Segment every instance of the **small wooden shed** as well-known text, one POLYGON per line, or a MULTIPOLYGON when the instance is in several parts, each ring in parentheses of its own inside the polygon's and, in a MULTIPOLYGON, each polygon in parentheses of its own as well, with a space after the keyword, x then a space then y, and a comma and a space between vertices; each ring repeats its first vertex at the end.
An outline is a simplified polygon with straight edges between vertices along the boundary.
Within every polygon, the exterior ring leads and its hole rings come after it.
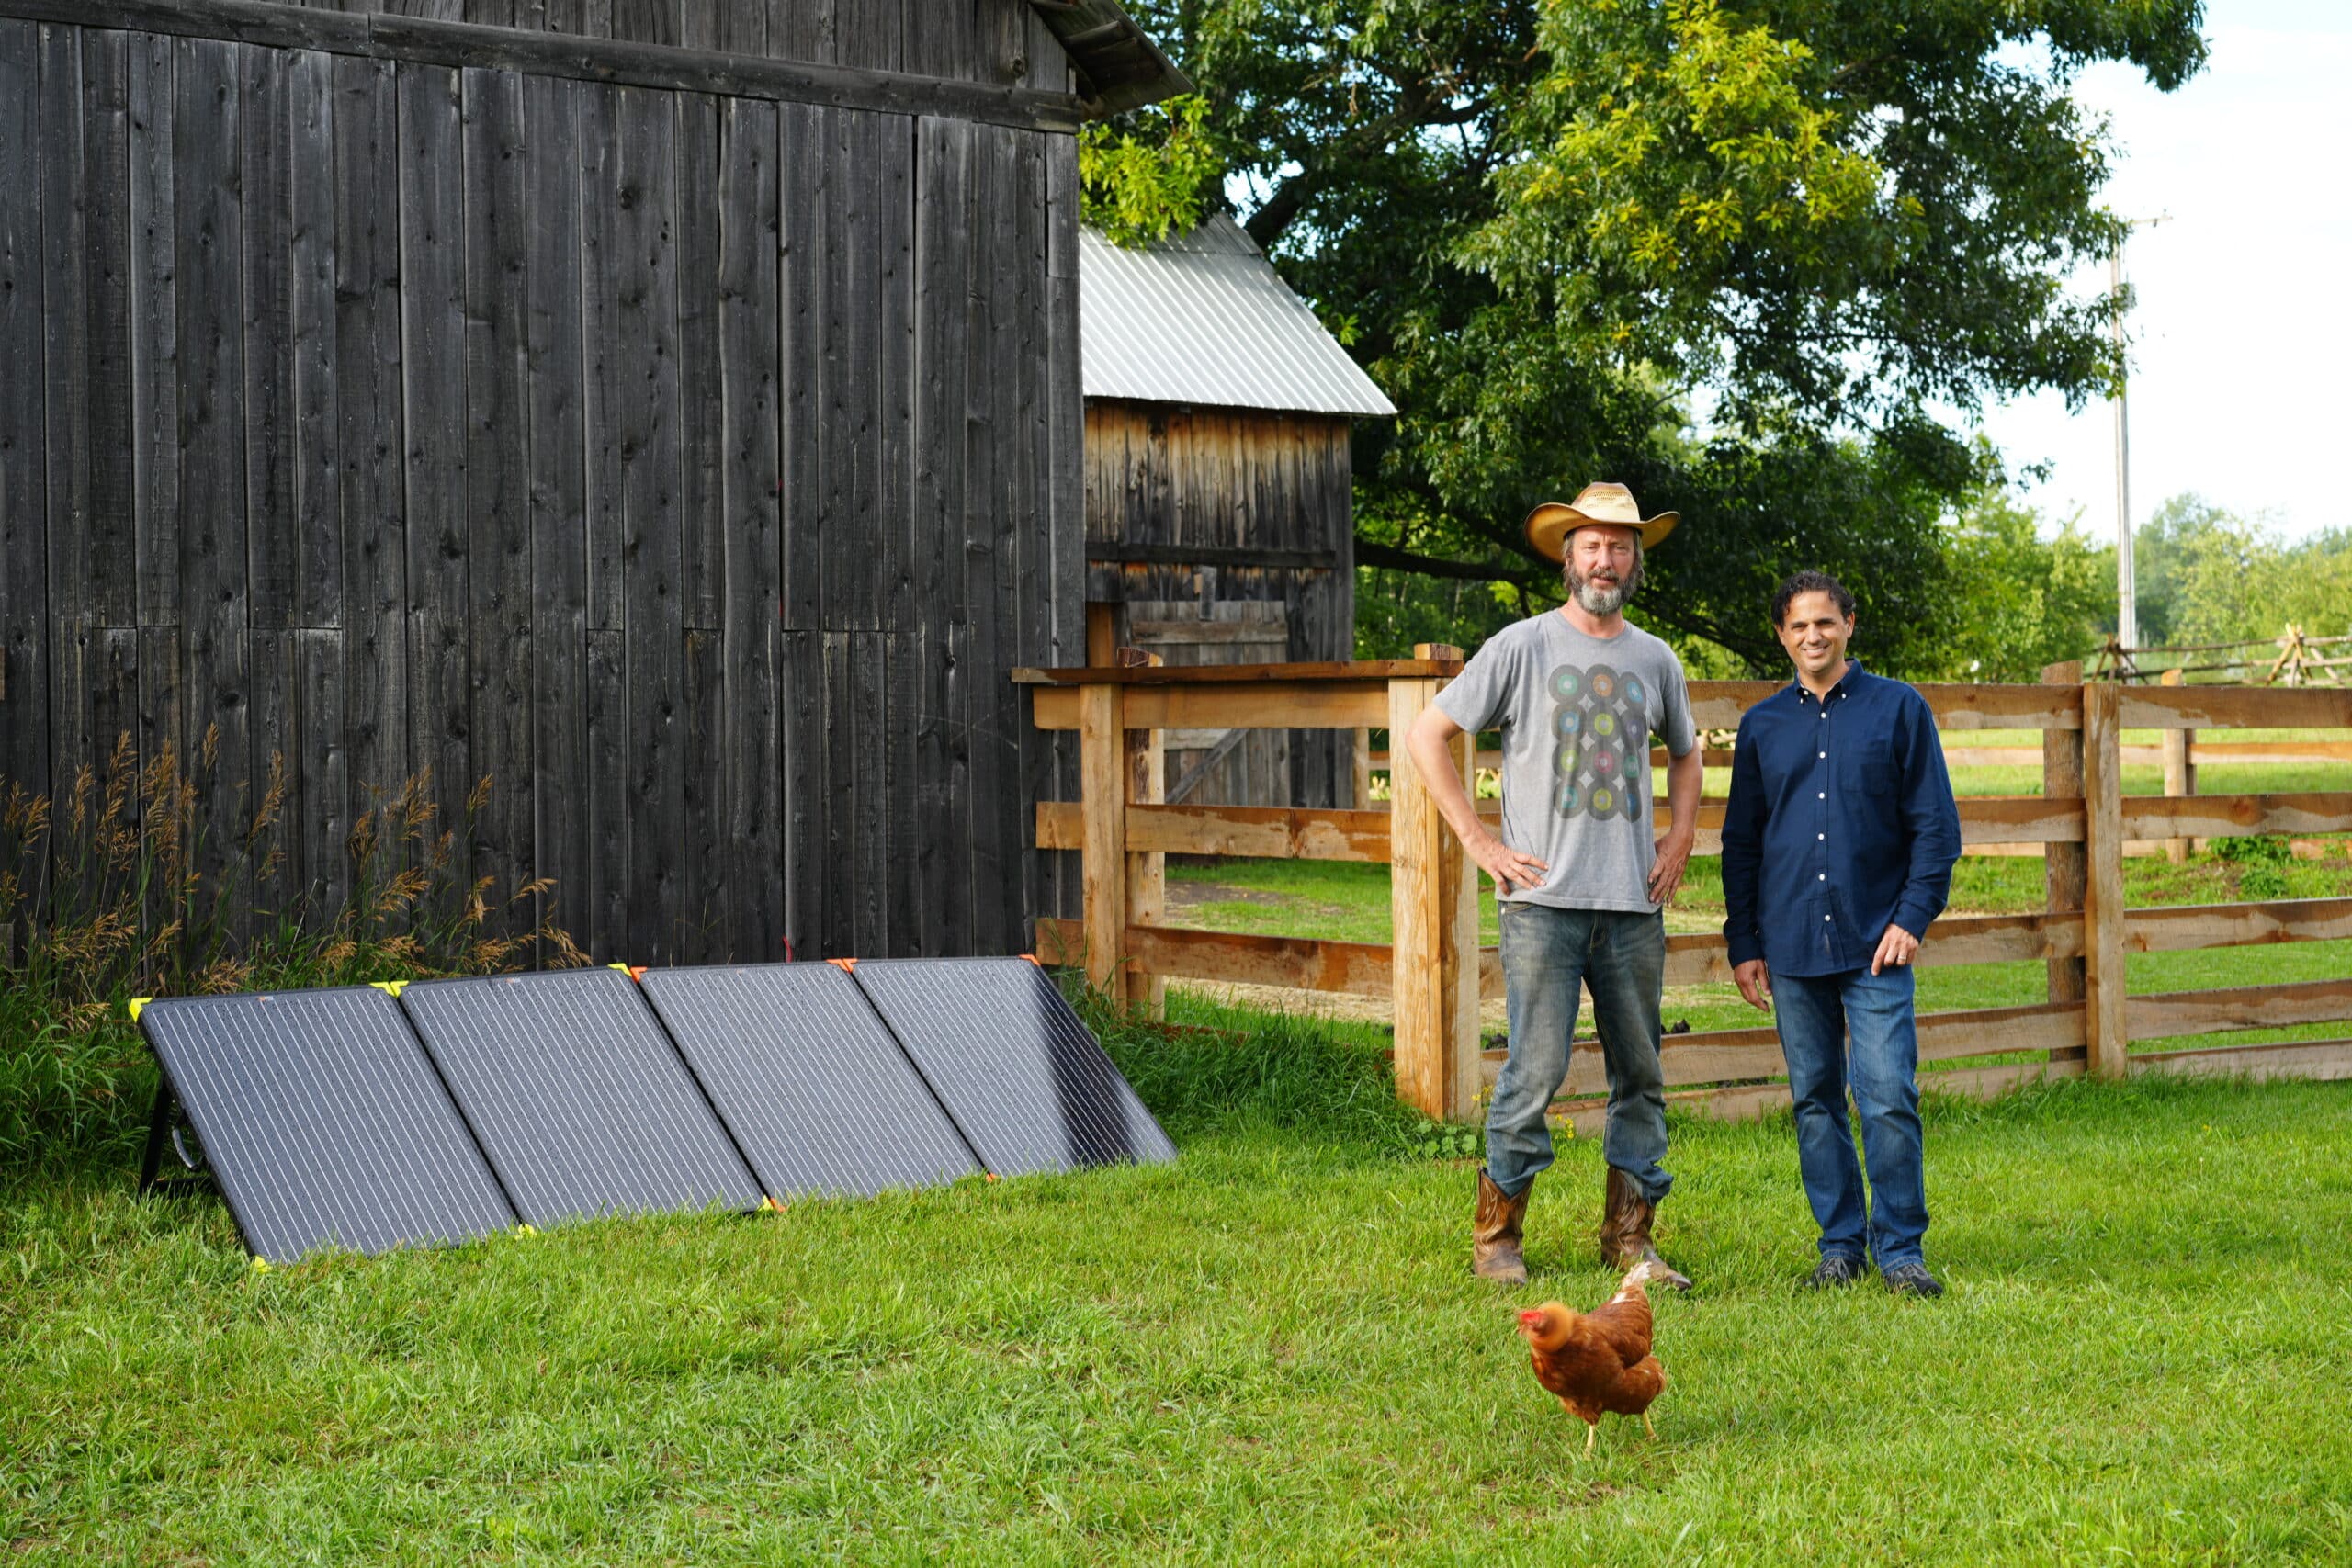
MULTIPOLYGON (((1141 646, 1176 665, 1349 660, 1354 651, 1351 421, 1396 412, 1232 219, 1218 212, 1193 231, 1140 250, 1125 250, 1087 231, 1080 237, 1088 636, 1091 659, 1115 646, 1141 646)), ((1205 804, 1336 806, 1353 805, 1352 754, 1348 736, 1329 731, 1171 731, 1167 734, 1169 801, 1205 804)))

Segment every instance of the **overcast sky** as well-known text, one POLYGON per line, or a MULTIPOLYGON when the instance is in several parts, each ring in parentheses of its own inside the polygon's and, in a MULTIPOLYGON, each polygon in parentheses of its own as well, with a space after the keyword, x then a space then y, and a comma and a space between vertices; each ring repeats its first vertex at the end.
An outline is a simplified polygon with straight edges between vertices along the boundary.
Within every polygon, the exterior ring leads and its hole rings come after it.
MULTIPOLYGON (((2352 158, 2347 106, 2352 104, 2352 0, 2208 0, 2206 29, 2211 51, 2206 70, 2174 95, 2158 93, 2132 70, 2105 66, 2084 73, 2075 91, 2086 106, 2109 113, 2120 152, 2107 199, 2132 219, 2170 214, 2165 224, 2134 234, 2125 264, 2136 294, 2130 398, 2132 513, 2140 524, 2170 495, 2191 490, 2242 513, 2265 511, 2290 538, 2352 523, 2352 479, 2339 457, 2352 444, 2352 403, 2344 381, 2352 366, 2352 158)), ((2076 510, 2106 538, 2116 525, 2111 405, 2097 402, 2070 416, 2059 398, 2025 400, 1988 413, 1984 427, 2016 467, 2052 459, 2052 477, 2024 493, 2053 518, 2076 510)), ((2105 287, 2104 265, 2076 280, 2081 287, 2105 287)))

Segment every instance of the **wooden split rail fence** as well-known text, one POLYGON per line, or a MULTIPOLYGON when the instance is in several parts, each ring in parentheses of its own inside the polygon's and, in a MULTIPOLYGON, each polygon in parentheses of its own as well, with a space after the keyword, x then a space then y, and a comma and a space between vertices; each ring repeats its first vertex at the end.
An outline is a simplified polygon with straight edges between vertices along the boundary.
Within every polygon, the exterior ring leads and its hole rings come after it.
MULTIPOLYGON (((1399 1094, 1434 1118, 1470 1120, 1503 1055, 1480 1049, 1479 1000, 1503 991, 1498 956, 1478 947, 1478 876, 1407 757, 1393 766, 1388 808, 1347 810, 1161 805, 1157 732, 1170 728, 1385 728, 1400 737, 1461 666, 1455 649, 1423 646, 1408 660, 1168 668, 1129 651, 1119 667, 1022 671, 1038 728, 1079 732, 1082 799, 1036 805, 1036 845, 1081 853, 1084 918, 1038 920, 1040 955, 1085 966, 1090 981, 1129 1005, 1158 1009, 1169 976, 1392 998, 1399 1094), (1181 930, 1163 923, 1166 853, 1390 863, 1392 866, 1392 945, 1181 930)), ((1960 799, 1964 843, 2038 843, 2046 856, 2046 908, 2033 914, 1939 919, 1918 956, 1921 966, 2037 960, 2048 965, 2045 1003, 1921 1016, 1922 1062, 2028 1054, 2029 1060, 1936 1071, 1938 1087, 1984 1096, 2037 1077, 2219 1070, 2258 1076, 2352 1077, 2352 1039, 2130 1054, 2130 1042, 2352 1019, 2352 979, 2127 997, 2126 954, 2352 937, 2352 897, 2126 909, 2121 869, 2126 840, 2352 832, 2352 792, 2127 796, 2120 791, 2124 728, 2181 732, 2245 727, 2352 729, 2352 692, 2310 688, 2133 687, 2072 682, 2076 667, 2054 667, 2046 684, 1922 684, 1940 728, 2040 730, 2042 795, 1960 799)), ((1721 1115, 1752 1114, 1787 1101, 1777 1037, 1769 1026, 1669 1035, 1662 1052, 1674 1097, 1721 1115)), ((1730 980, 1723 938, 1691 933, 1668 937, 1667 985, 1730 980)), ((1690 690, 1699 727, 1727 729, 1779 683, 1696 682, 1690 690)), ((1561 1109, 1583 1125, 1594 1122, 1605 1087, 1597 1048, 1578 1043, 1561 1109)), ((1696 854, 1719 853, 1723 807, 1703 802, 1696 854)), ((1455 767, 1470 771, 1472 737, 1455 742, 1455 767)))

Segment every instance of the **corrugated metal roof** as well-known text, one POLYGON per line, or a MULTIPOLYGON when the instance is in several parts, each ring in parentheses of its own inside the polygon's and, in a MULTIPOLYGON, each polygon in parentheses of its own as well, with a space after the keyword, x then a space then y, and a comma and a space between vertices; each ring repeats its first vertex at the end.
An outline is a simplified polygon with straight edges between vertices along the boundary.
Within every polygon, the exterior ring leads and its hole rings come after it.
POLYGON ((1227 214, 1216 213, 1190 234, 1170 237, 1144 250, 1122 250, 1089 229, 1080 235, 1082 378, 1085 396, 1295 412, 1393 416, 1396 410, 1285 284, 1244 231, 1227 214))

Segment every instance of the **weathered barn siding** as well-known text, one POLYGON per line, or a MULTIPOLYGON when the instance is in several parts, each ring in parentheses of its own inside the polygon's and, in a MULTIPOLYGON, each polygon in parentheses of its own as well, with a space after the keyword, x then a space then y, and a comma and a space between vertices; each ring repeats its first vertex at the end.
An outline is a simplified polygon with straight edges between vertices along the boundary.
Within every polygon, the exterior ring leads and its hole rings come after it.
MULTIPOLYGON (((143 758, 218 731, 208 856, 232 866, 254 803, 283 760, 289 852, 266 896, 332 908, 347 889, 344 839, 377 794, 429 767, 451 811, 485 773, 494 785, 460 847, 460 874, 555 878, 550 915, 605 959, 701 959, 1019 950, 1029 915, 1061 904, 1057 860, 1027 849, 1029 805, 1069 761, 1032 731, 1008 669, 1082 658, 1074 141, 1055 130, 218 39, 0 18, 0 776, 50 793, 130 734, 143 758)), ((470 0, 412 12, 1007 82, 1065 76, 1019 2, 744 6, 707 0, 470 0)))
MULTIPOLYGON (((1150 604, 1156 616, 1180 603, 1271 602, 1283 605, 1290 661, 1351 659, 1354 623, 1351 477, 1349 417, 1225 408, 1190 408, 1095 398, 1086 400, 1085 472, 1087 599, 1119 605, 1118 636, 1133 641, 1129 605, 1150 604)), ((1352 738, 1337 731, 1287 731, 1288 804, 1317 807, 1352 804, 1352 738)))

